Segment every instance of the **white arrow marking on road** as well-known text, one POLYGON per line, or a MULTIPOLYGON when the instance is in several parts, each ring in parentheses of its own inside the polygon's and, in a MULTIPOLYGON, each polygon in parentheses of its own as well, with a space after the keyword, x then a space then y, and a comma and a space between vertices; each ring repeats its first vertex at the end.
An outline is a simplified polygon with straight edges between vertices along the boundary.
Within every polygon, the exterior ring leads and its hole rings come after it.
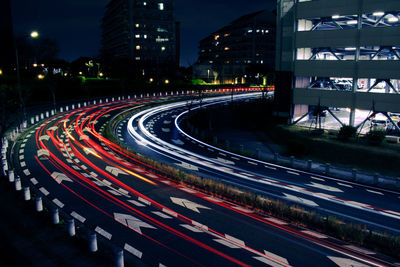
POLYGON ((146 228, 153 229, 157 229, 151 225, 147 224, 147 223, 142 221, 137 218, 127 214, 114 213, 114 216, 115 220, 122 224, 135 230, 141 234, 142 234, 141 229, 141 227, 146 228))
POLYGON ((176 165, 186 169, 191 170, 197 171, 199 170, 198 167, 195 166, 187 163, 185 162, 183 162, 179 164, 176 163, 176 165))
POLYGON ((114 175, 114 176, 118 177, 119 174, 127 175, 127 173, 118 168, 109 166, 107 166, 106 168, 106 172, 107 171, 114 175))
POLYGON ((310 183, 312 184, 307 184, 305 185, 321 189, 332 192, 338 192, 342 193, 343 191, 341 189, 334 187, 324 185, 313 182, 310 183))
POLYGON ((89 140, 89 136, 85 135, 81 135, 83 136, 80 136, 80 141, 85 140, 89 140))
POLYGON ((366 265, 359 262, 357 262, 353 260, 345 258, 336 257, 330 256, 327 257, 336 264, 341 267, 352 267, 356 266, 359 267, 367 267, 370 265, 366 265))
POLYGON ((217 159, 216 157, 216 160, 222 163, 231 165, 235 165, 236 164, 232 161, 218 157, 217 159))
POLYGON ((48 141, 50 138, 48 135, 44 135, 39 138, 40 141, 44 140, 48 141))
POLYGON ((73 182, 73 180, 72 180, 64 174, 62 173, 57 172, 53 172, 51 175, 54 180, 59 184, 60 184, 64 181, 73 182))
POLYGON ((183 142, 182 141, 178 139, 176 140, 172 139, 171 141, 177 145, 182 145, 185 143, 183 142))
POLYGON ((43 156, 50 156, 49 151, 46 149, 41 149, 37 151, 37 155, 39 158, 43 156))
POLYGON ((210 208, 206 207, 196 203, 190 201, 185 199, 170 197, 170 198, 173 203, 189 209, 198 213, 200 213, 201 212, 197 209, 199 208, 206 209, 210 210, 210 208))
POLYGON ((310 200, 309 200, 295 196, 284 193, 284 194, 286 197, 287 198, 294 201, 304 204, 311 206, 319 206, 318 204, 310 200))

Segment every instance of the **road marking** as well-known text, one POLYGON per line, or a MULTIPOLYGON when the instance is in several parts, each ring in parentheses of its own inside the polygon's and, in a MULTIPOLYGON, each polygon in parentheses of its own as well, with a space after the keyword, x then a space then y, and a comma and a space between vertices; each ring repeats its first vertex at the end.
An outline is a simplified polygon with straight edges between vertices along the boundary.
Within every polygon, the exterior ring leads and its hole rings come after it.
POLYGON ((337 182, 339 183, 336 184, 346 187, 353 188, 353 186, 346 184, 337 182))
POLYGON ((342 267, 354 267, 352 266, 361 267, 367 267, 370 265, 366 265, 359 262, 355 261, 351 259, 343 258, 338 257, 328 256, 329 259, 334 262, 337 266, 342 267))
POLYGON ((214 150, 210 148, 207 148, 209 151, 214 152, 214 150))
POLYGON ((24 144, 23 142, 20 147, 23 148, 26 146, 25 142, 24 144))
POLYGON ((112 174, 117 177, 119 176, 119 174, 127 175, 127 173, 118 168, 109 166, 107 166, 106 169, 106 171, 111 173, 112 174))
POLYGON ((290 200, 291 200, 307 205, 315 207, 320 205, 318 205, 318 204, 313 201, 306 199, 295 196, 285 193, 284 192, 285 197, 290 200))
POLYGON ((305 185, 321 189, 332 192, 338 192, 342 193, 343 191, 341 189, 334 187, 324 185, 313 182, 310 183, 312 184, 307 184, 305 185))
POLYGON ((86 218, 85 218, 79 214, 74 211, 71 213, 71 216, 80 222, 83 223, 86 221, 86 218))
POLYGON ((225 159, 219 157, 214 160, 216 160, 222 163, 231 165, 235 165, 235 162, 225 159))
POLYGON ((24 149, 20 149, 19 152, 19 154, 23 154, 24 153, 24 149))
POLYGON ((250 161, 248 161, 249 164, 256 165, 257 167, 258 163, 250 161))
POLYGON ((312 179, 325 182, 325 179, 320 178, 312 176, 311 177, 312 179))
POLYGON ((372 193, 381 195, 385 195, 381 192, 375 191, 374 190, 370 190, 366 189, 366 191, 372 193))
POLYGON ((206 231, 208 231, 208 226, 202 224, 193 220, 192 221, 192 225, 200 228, 206 231))
POLYGON ((349 249, 359 252, 363 254, 369 255, 373 255, 377 253, 368 250, 357 247, 353 245, 344 245, 346 246, 342 246, 344 247, 348 249, 349 249))
POLYGON ((38 188, 40 189, 38 190, 46 196, 50 194, 49 191, 47 191, 44 187, 40 187, 42 188, 38 188))
POLYGON ((74 165, 71 167, 76 170, 80 170, 80 168, 78 166, 74 165))
POLYGON ((191 210, 194 211, 198 213, 200 213, 199 209, 205 209, 209 210, 211 209, 207 207, 193 202, 188 200, 179 198, 171 197, 170 198, 173 203, 191 210))
POLYGON ((240 158, 232 156, 230 157, 235 160, 240 160, 240 158))
POLYGON ((167 219, 172 219, 172 217, 161 212, 157 211, 153 211, 152 213, 162 218, 167 219))
POLYGON ((251 210, 240 206, 235 206, 231 207, 233 208, 240 211, 247 213, 253 213, 255 212, 251 210))
POLYGON ((170 132, 170 129, 168 128, 162 128, 162 131, 165 132, 170 132))
POLYGON ((30 175, 30 171, 27 169, 26 169, 22 172, 27 176, 29 176, 30 175))
POLYGON ((126 190, 122 188, 119 188, 118 191, 123 194, 125 195, 129 195, 129 192, 126 190))
POLYGON ((327 236, 319 233, 307 230, 305 230, 301 231, 301 232, 309 235, 320 239, 324 239, 328 238, 327 236))
POLYGON ((104 178, 101 182, 105 185, 107 186, 111 186, 112 184, 112 183, 105 179, 104 178))
POLYGON ((106 239, 111 240, 112 236, 112 234, 111 234, 98 226, 95 228, 95 232, 99 233, 101 235, 106 238, 106 239))
POLYGON ((138 196, 138 200, 143 203, 149 206, 151 205, 151 202, 143 198, 139 197, 138 196))
POLYGON ((40 141, 44 140, 47 141, 51 138, 49 137, 51 136, 45 135, 41 136, 39 139, 40 141))
POLYGON ((289 224, 281 220, 274 218, 270 217, 266 217, 265 219, 271 222, 281 225, 287 225, 289 224))
POLYGON ((225 238, 226 238, 231 241, 232 241, 237 244, 240 244, 241 246, 245 246, 245 245, 244 241, 241 240, 229 235, 225 234, 225 238))
POLYGON ((274 267, 281 267, 286 265, 282 264, 281 264, 270 259, 269 259, 266 257, 257 256, 253 256, 253 258, 262 262, 269 266, 274 267))
POLYGON ((142 258, 143 253, 140 251, 136 249, 130 245, 126 243, 125 242, 124 249, 125 250, 129 252, 133 255, 140 259, 142 258))
POLYGON ((141 227, 145 228, 154 229, 158 229, 148 224, 147 223, 142 221, 137 218, 127 214, 114 213, 114 216, 115 220, 124 225, 130 228, 135 230, 139 233, 142 234, 141 227))
POLYGON ((27 166, 26 165, 26 164, 23 160, 21 163, 20 161, 20 165, 22 168, 27 166))
POLYGON ((198 233, 202 233, 203 231, 196 227, 194 227, 190 225, 184 224, 179 225, 191 231, 198 233))
POLYGON ((277 168, 265 165, 264 166, 264 167, 269 169, 276 170, 277 168))
POLYGON ((37 155, 39 158, 40 159, 44 157, 42 156, 50 156, 49 151, 46 149, 41 149, 37 151, 37 155))
POLYGON ((178 217, 178 214, 175 212, 165 208, 164 208, 161 210, 165 213, 170 215, 174 217, 178 217))
POLYGON ((217 203, 224 202, 220 199, 219 199, 212 197, 205 197, 205 199, 206 199, 213 202, 219 202, 217 203))
POLYGON ((140 207, 144 207, 145 205, 141 203, 134 200, 129 200, 127 201, 135 205, 136 206, 140 207))
POLYGON ((300 174, 296 172, 289 171, 285 171, 289 174, 290 174, 299 176, 300 174))
POLYGON ((37 185, 38 183, 38 182, 35 178, 31 178, 30 180, 33 185, 37 185))
POLYGON ((57 172, 53 172, 51 175, 52 178, 59 184, 61 184, 63 181, 72 182, 74 181, 65 175, 65 174, 57 172))
POLYGON ((89 140, 89 136, 85 135, 81 135, 79 139, 80 141, 84 140, 88 141, 86 140, 89 140))
POLYGON ((176 139, 171 139, 171 141, 177 145, 183 145, 184 143, 184 142, 178 139, 174 140, 176 139))
POLYGON ((109 189, 111 190, 107 190, 108 192, 116 196, 120 196, 123 194, 121 194, 114 189, 109 189))
POLYGON ((21 160, 25 159, 24 158, 24 155, 20 155, 19 158, 21 160))
POLYGON ((195 166, 187 163, 185 162, 181 162, 180 164, 176 163, 174 164, 176 165, 183 168, 190 170, 197 171, 199 170, 198 167, 195 166))
POLYGON ((63 203, 59 200, 56 198, 52 200, 53 203, 59 207, 62 208, 65 206, 64 203, 63 203))
POLYGON ((232 249, 237 249, 241 247, 228 240, 222 239, 213 239, 214 241, 219 243, 232 249))

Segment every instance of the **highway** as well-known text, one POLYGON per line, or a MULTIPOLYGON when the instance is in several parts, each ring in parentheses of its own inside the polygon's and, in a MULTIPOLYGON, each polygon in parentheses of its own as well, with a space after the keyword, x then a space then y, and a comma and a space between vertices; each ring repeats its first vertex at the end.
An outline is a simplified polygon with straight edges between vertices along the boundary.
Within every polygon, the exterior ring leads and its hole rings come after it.
MULTIPOLYGON (((266 216, 173 182, 136 156, 112 143, 101 135, 110 119, 125 110, 143 109, 147 104, 172 100, 174 96, 123 100, 93 104, 62 113, 43 121, 23 134, 15 143, 12 150, 12 160, 15 172, 66 214, 93 230, 102 238, 123 249, 129 257, 150 266, 224 266, 351 266, 395 266, 392 259, 309 230, 291 225, 278 219, 266 216)), ((130 118, 123 118, 114 128, 121 141, 128 143, 140 153, 185 169, 212 175, 219 179, 239 184, 272 195, 284 194, 287 199, 299 200, 299 193, 306 205, 316 206, 312 202, 330 212, 335 210, 334 206, 340 205, 339 213, 350 214, 356 209, 362 215, 352 214, 365 220, 371 217, 371 223, 376 223, 383 216, 386 228, 398 232, 398 207, 385 201, 399 202, 398 196, 388 192, 380 192, 385 200, 373 202, 374 206, 359 208, 356 194, 348 193, 354 207, 337 203, 326 196, 316 195, 322 181, 310 181, 314 198, 297 188, 305 175, 292 174, 296 179, 296 183, 289 183, 289 172, 276 180, 274 171, 285 172, 280 169, 274 170, 239 159, 241 165, 231 164, 231 160, 210 160, 219 152, 190 139, 173 126, 180 113, 184 112, 184 108, 171 105, 142 110, 130 118)), ((343 191, 364 189, 346 184, 351 187, 335 187, 343 191)), ((230 96, 217 99, 204 100, 204 103, 227 100, 230 96)), ((361 198, 367 192, 359 192, 361 198)), ((238 97, 254 97, 250 95, 238 97)))

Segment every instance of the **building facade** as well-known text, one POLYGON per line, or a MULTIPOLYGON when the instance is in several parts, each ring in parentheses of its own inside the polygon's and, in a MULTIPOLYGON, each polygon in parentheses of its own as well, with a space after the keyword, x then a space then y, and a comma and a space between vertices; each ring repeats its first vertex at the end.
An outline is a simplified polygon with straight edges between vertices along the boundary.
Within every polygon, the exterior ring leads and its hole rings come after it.
POLYGON ((264 10, 243 16, 235 20, 228 25, 218 30, 200 41, 198 62, 194 66, 194 77, 202 79, 208 82, 229 83, 234 83, 238 84, 250 82, 253 80, 258 79, 264 74, 273 70, 275 53, 275 14, 264 10))
POLYGON ((162 75, 170 72, 174 72, 179 65, 179 24, 175 21, 174 8, 174 0, 111 0, 107 6, 102 22, 102 53, 107 62, 129 62, 129 67, 136 72, 143 76, 162 75))
POLYGON ((277 99, 282 107, 281 111, 289 113, 293 123, 307 117, 315 107, 322 107, 330 113, 331 108, 347 109, 349 116, 345 121, 336 118, 341 125, 347 124, 354 126, 358 126, 369 118, 356 119, 359 114, 367 112, 373 116, 377 113, 387 114, 400 112, 400 0, 356 0, 352 1, 344 0, 320 0, 316 1, 294 0, 278 0, 276 69, 279 77, 276 90, 277 99))

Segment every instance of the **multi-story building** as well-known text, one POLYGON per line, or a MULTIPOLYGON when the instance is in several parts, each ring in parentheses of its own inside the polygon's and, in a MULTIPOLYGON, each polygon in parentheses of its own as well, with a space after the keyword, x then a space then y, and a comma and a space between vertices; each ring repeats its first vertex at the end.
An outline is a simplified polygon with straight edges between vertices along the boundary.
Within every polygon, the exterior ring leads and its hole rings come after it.
MULTIPOLYGON (((276 69, 278 73, 276 92, 276 99, 280 107, 280 112, 286 112, 294 123, 308 116, 317 107, 331 114, 341 125, 348 124, 354 126, 358 126, 377 113, 387 114, 400 112, 400 1, 396 0, 337 0, 333 1, 329 0, 308 1, 302 0, 278 0, 277 25, 277 46, 276 69), (333 115, 332 108, 346 110, 349 117, 344 120, 333 115)), ((386 117, 391 120, 390 116, 386 117)))
POLYGON ((161 75, 174 72, 179 65, 179 24, 175 21, 174 10, 174 0, 111 0, 107 6, 102 23, 102 53, 107 62, 118 62, 120 61, 129 62, 129 67, 141 75, 148 76, 157 74, 161 75))
POLYGON ((218 30, 207 37, 200 41, 198 62, 194 66, 194 77, 203 79, 208 82, 231 83, 246 83, 259 77, 268 72, 273 70, 275 53, 275 15, 267 11, 264 10, 245 15, 235 20, 228 25, 218 30))
POLYGON ((12 69, 12 66, 15 66, 15 55, 13 33, 12 21, 11 10, 11 0, 6 0, 2 2, 0 12, 0 34, 1 38, 0 47, 0 68, 1 72, 6 72, 12 69))

